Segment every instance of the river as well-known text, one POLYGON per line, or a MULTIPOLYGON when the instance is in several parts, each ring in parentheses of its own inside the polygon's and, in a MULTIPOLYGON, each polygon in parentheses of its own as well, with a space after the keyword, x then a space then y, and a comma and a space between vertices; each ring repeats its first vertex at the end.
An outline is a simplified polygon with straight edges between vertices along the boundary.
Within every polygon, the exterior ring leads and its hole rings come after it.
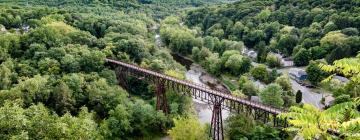
MULTIPOLYGON (((185 74, 186 79, 193 82, 193 83, 205 86, 209 88, 223 91, 225 90, 229 91, 219 80, 209 74, 200 66, 194 63, 190 60, 176 54, 172 54, 173 58, 178 62, 184 66, 185 66, 187 70, 185 74)), ((301 90, 303 94, 302 102, 311 104, 315 106, 321 110, 324 106, 319 102, 324 95, 315 93, 310 89, 304 86, 302 86, 293 80, 290 80, 294 91, 301 90)), ((195 99, 193 99, 193 103, 199 120, 202 124, 211 123, 212 113, 212 106, 205 103, 205 102, 195 99)), ((156 25, 151 28, 155 31, 155 44, 158 48, 162 46, 161 37, 159 33, 159 25, 156 25)), ((227 118, 230 113, 226 110, 222 111, 223 120, 227 118)), ((288 68, 279 69, 280 73, 287 74, 288 72, 288 68)), ((167 140, 172 139, 168 136, 161 140, 167 140)), ((263 87, 267 86, 259 83, 259 87, 265 88, 263 87)), ((256 66, 258 64, 252 61, 252 65, 256 66)), ((253 55, 249 57, 254 57, 253 55)))
MULTIPOLYGON (((185 74, 186 79, 196 84, 202 85, 209 88, 224 91, 229 91, 219 80, 209 74, 200 66, 194 63, 190 60, 183 57, 179 55, 172 53, 173 58, 179 63, 183 65, 187 70, 185 74)), ((199 120, 202 124, 209 123, 211 123, 212 113, 212 106, 202 101, 195 99, 193 99, 193 103, 199 120)), ((155 44, 158 48, 162 46, 161 38, 159 32, 159 25, 156 25, 151 28, 155 30, 155 44)), ((223 110, 222 113, 223 119, 225 119, 229 116, 229 112, 227 110, 223 110)))
MULTIPOLYGON (((188 68, 187 72, 185 74, 186 79, 193 82, 193 83, 197 84, 213 89, 221 90, 225 90, 225 88, 218 80, 207 73, 200 66, 196 64, 192 63, 188 68)), ((212 113, 212 105, 209 105, 201 100, 193 99, 193 103, 199 120, 202 124, 209 123, 211 123, 212 113)), ((229 116, 229 112, 228 111, 223 109, 222 112, 223 120, 227 118, 229 116)))

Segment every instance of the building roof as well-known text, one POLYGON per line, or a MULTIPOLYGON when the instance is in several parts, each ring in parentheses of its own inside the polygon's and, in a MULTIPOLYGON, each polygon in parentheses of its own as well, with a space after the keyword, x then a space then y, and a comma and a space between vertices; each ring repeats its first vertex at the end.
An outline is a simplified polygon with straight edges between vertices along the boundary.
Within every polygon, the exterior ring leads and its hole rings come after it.
POLYGON ((306 76, 307 74, 305 71, 305 70, 297 68, 292 68, 289 70, 289 74, 295 75, 297 77, 306 76))

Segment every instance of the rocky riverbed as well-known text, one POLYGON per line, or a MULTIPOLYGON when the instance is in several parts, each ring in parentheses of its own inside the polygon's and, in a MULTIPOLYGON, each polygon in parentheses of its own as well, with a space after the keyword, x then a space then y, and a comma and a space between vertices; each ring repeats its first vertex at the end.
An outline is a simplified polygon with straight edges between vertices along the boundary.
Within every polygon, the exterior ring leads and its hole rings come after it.
MULTIPOLYGON (((208 87, 213 89, 217 88, 217 90, 227 90, 225 86, 219 82, 219 80, 213 77, 209 74, 204 71, 199 65, 193 64, 189 67, 189 69, 185 75, 187 80, 191 81, 194 83, 208 87)), ((212 106, 202 101, 195 99, 193 99, 193 102, 199 119, 201 123, 206 124, 204 123, 209 123, 211 122, 212 112, 212 106)), ((223 110, 222 113, 223 119, 225 119, 229 116, 229 112, 225 110, 223 110)))

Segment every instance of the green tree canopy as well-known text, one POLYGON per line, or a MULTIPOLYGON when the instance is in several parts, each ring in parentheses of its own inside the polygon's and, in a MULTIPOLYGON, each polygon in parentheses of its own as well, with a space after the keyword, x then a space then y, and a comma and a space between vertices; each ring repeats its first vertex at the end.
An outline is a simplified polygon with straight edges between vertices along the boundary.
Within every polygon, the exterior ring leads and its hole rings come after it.
POLYGON ((207 133, 206 132, 205 127, 202 125, 200 123, 196 118, 188 117, 190 118, 175 118, 174 121, 174 127, 168 131, 168 132, 172 139, 177 140, 190 140, 188 139, 195 140, 203 140, 210 139, 207 133))
POLYGON ((261 98, 262 103, 270 105, 277 107, 283 107, 281 106, 285 103, 284 102, 282 98, 283 90, 282 92, 281 86, 280 86, 277 84, 269 84, 265 89, 261 91, 259 95, 260 95, 260 100, 261 98))
POLYGON ((291 126, 285 129, 286 131, 296 132, 302 136, 306 139, 321 138, 326 139, 330 139, 334 136, 328 133, 328 130, 339 131, 340 136, 344 137, 348 139, 354 139, 359 138, 358 134, 359 128, 355 126, 359 126, 360 112, 356 109, 359 105, 359 100, 355 98, 355 101, 352 101, 335 105, 332 107, 323 111, 321 111, 313 106, 305 104, 301 107, 294 106, 290 108, 290 113, 285 113, 280 115, 280 118, 287 118, 288 122, 291 126))
POLYGON ((256 79, 264 82, 268 82, 269 78, 269 74, 265 65, 261 64, 257 66, 253 68, 252 68, 250 72, 252 76, 256 79))

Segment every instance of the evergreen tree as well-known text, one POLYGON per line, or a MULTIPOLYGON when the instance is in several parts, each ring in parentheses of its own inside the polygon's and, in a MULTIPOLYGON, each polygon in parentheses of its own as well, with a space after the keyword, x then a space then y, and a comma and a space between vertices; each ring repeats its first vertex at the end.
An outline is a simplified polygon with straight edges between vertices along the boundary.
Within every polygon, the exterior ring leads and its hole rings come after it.
POLYGON ((299 89, 296 93, 296 103, 300 103, 302 100, 302 93, 299 89))

